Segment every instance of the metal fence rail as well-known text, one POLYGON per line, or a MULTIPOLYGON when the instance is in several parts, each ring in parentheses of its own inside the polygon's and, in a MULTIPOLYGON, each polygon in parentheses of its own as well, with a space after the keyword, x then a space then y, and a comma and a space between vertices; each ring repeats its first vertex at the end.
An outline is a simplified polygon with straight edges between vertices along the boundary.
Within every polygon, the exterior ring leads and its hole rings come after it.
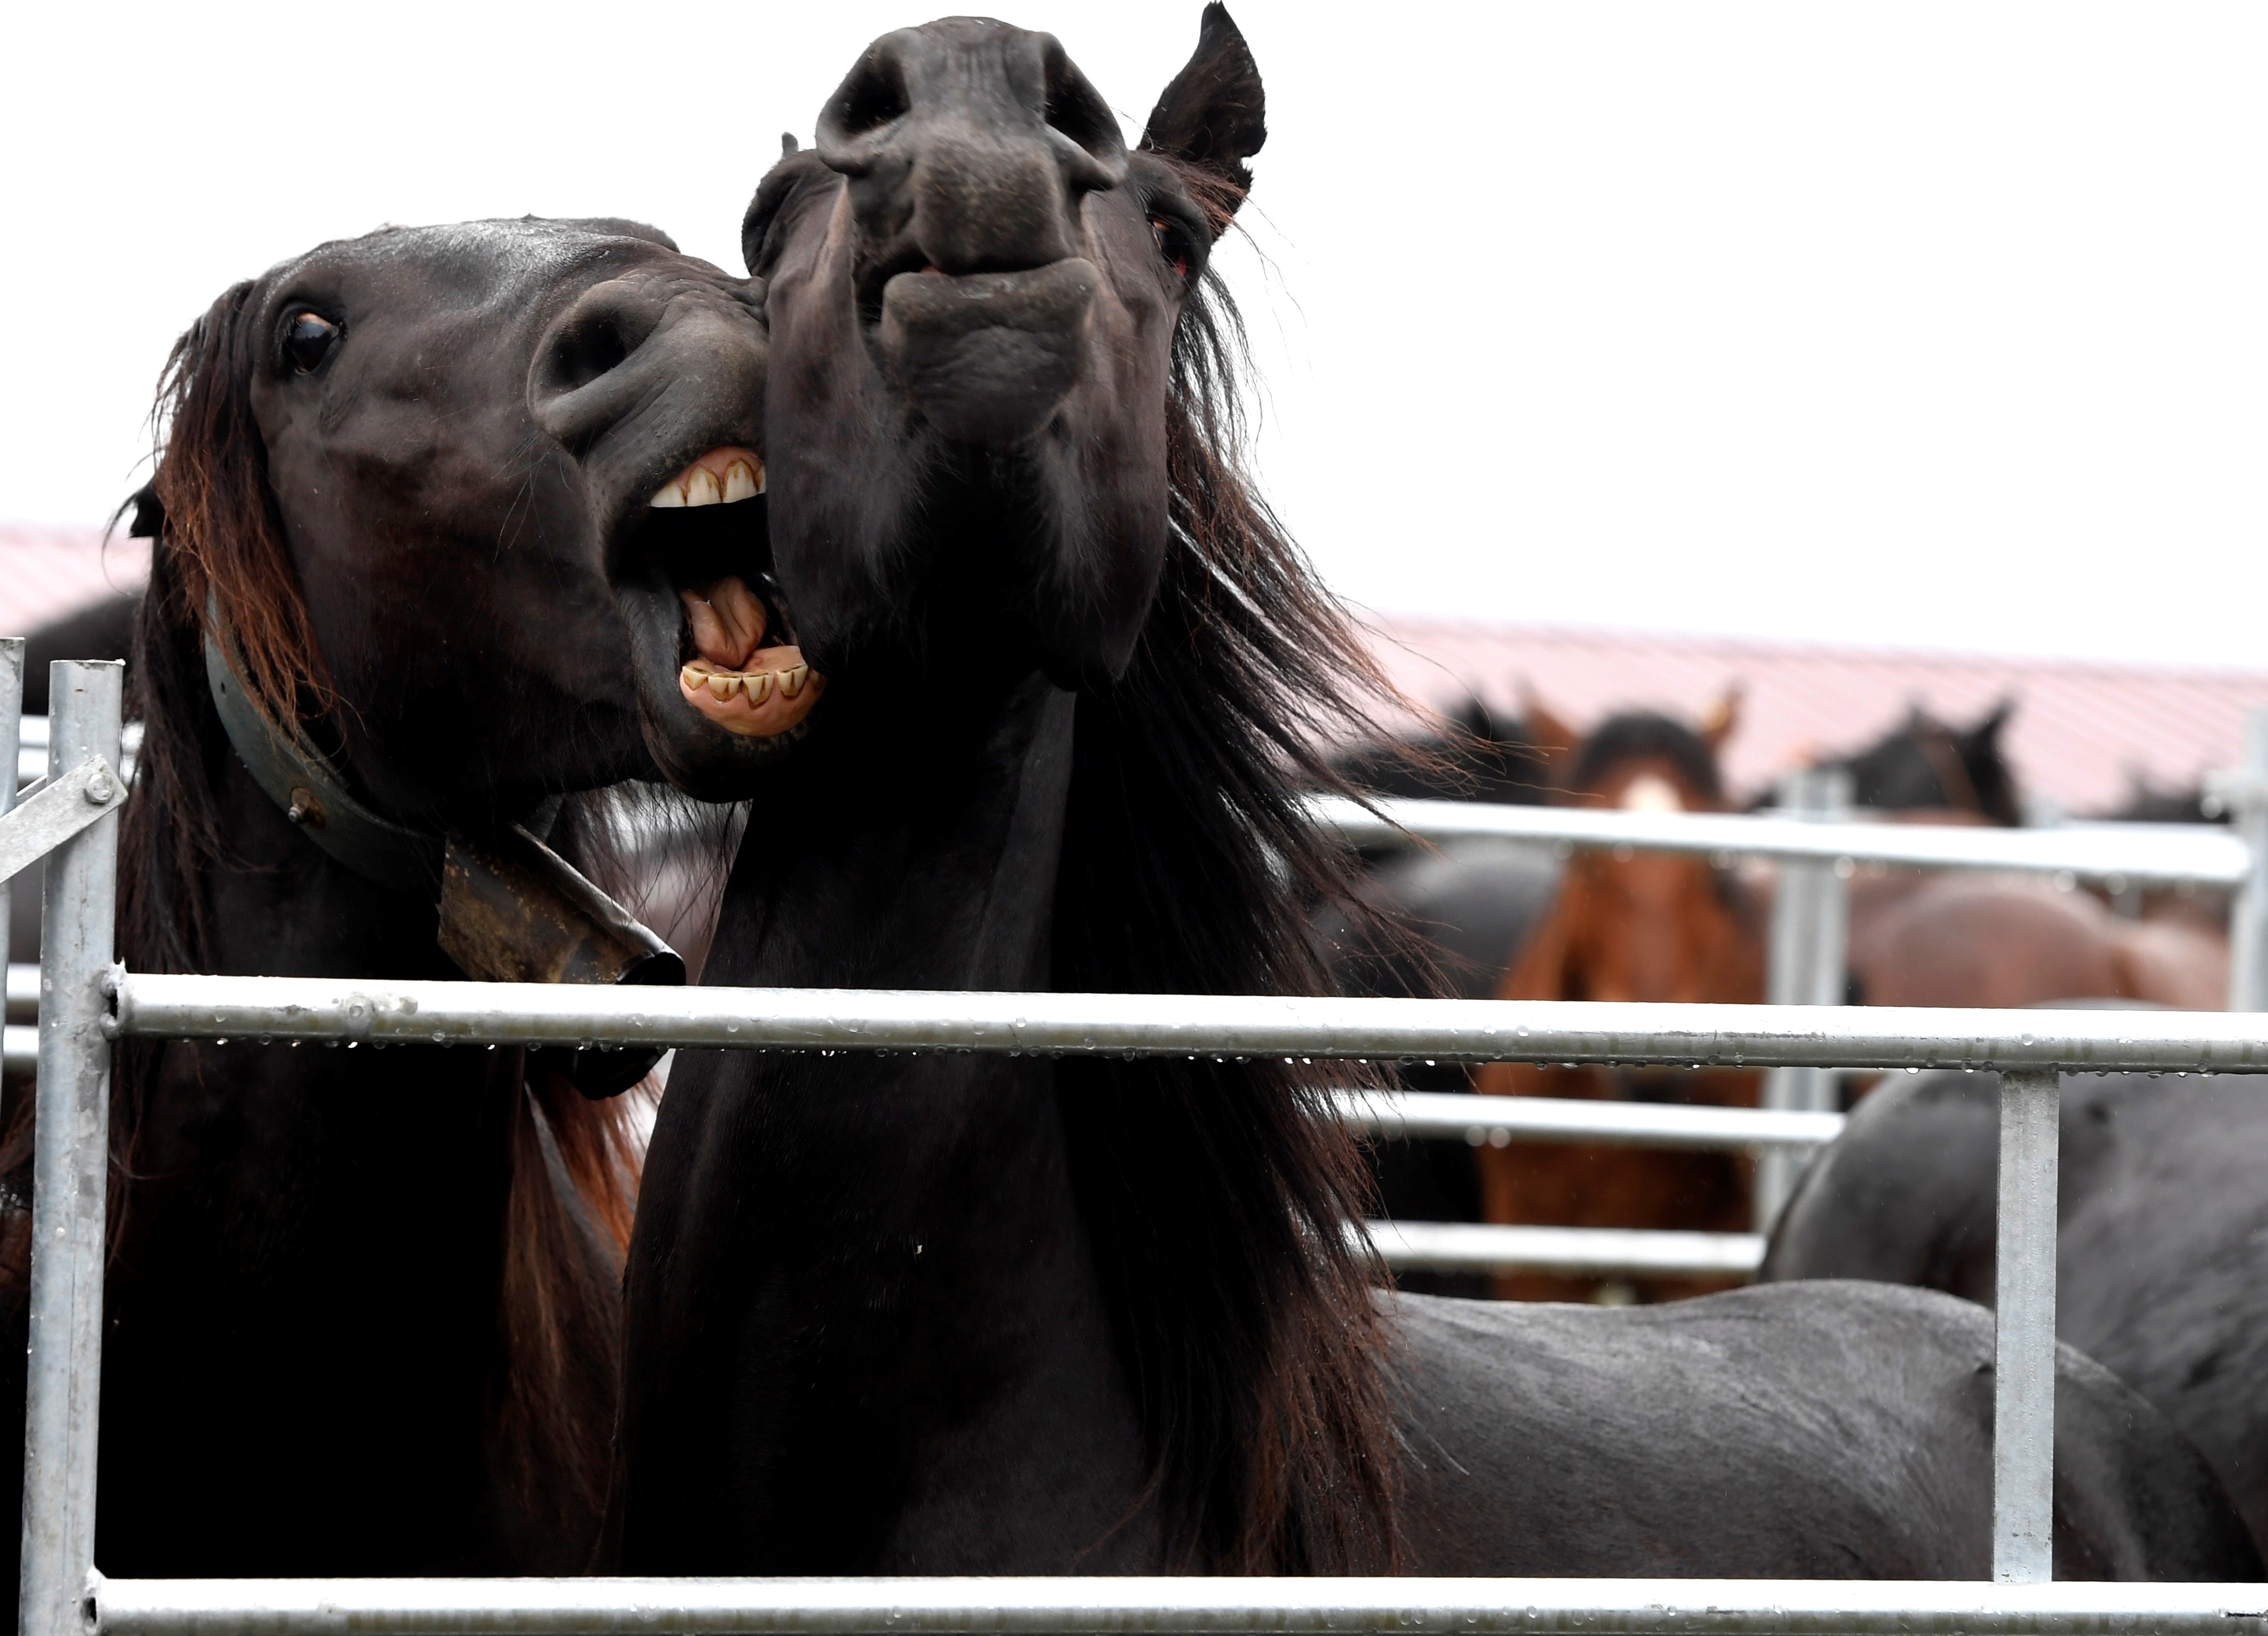
POLYGON ((1372 1134, 1389 1138, 1432 1137, 1465 1139, 1469 1146, 1506 1146, 1513 1142, 1573 1142, 1698 1150, 1720 1150, 1771 1146, 1810 1149, 1835 1139, 1845 1123, 1842 1114, 1682 1105, 1435 1093, 1353 1091, 1336 1094, 1335 1109, 1343 1122, 1372 1134))
POLYGON ((1455 1222, 1403 1222, 1375 1220, 1364 1223, 1362 1232, 1384 1263, 1394 1269, 1454 1272, 1517 1271, 1602 1278, 1658 1277, 1705 1279, 1751 1279, 1762 1265, 1767 1241, 1764 1234, 1654 1229, 1509 1226, 1455 1222))
MULTIPOLYGON (((908 993, 771 990, 643 990, 133 975, 112 963, 117 800, 91 769, 119 765, 118 665, 56 665, 50 777, 85 773, 83 827, 50 854, 42 934, 21 1625, 26 1636, 79 1632, 1316 1632, 1342 1630, 1663 1632, 2158 1631, 2268 1629, 2268 1587, 2051 1585, 2047 1534, 2053 1448, 2057 1070, 2268 1072, 2268 1015, 1869 1010, 1828 1006, 1671 1006, 1138 995, 908 993), (1685 1065, 1996 1068, 2003 1071, 1992 1523, 1994 1585, 1778 1581, 106 1581, 92 1571, 110 1042, 129 1036, 313 1041, 337 1045, 553 1043, 836 1050, 926 1050, 1119 1056, 1200 1055, 1685 1065)), ((18 813, 0 818, 0 851, 24 832, 18 813)))
POLYGON ((2232 887, 2245 883, 2250 851, 2240 837, 2215 826, 2125 823, 2080 824, 2028 829, 1857 821, 1824 825, 1784 816, 1635 811, 1383 798, 1366 804, 1336 797, 1314 797, 1309 806, 1317 822, 1356 845, 1397 845, 1416 838, 1438 841, 1482 838, 1675 853, 1727 861, 1740 857, 1927 869, 1960 869, 2069 875, 2075 879, 2152 884, 2232 887))
POLYGON ((886 1632, 929 1636, 1334 1636, 1351 1632, 1394 1632, 1407 1636, 1593 1636, 1609 1631, 1658 1636, 1784 1636, 1787 1633, 2088 1632, 2094 1636, 2251 1635, 2268 1631, 2268 1588, 2246 1584, 2035 1584, 1627 1579, 1091 1578, 331 1580, 328 1581, 97 1580, 90 1589, 91 1636, 278 1636, 295 1632, 388 1636, 478 1632, 521 1636, 602 1636, 670 1631, 696 1636, 853 1636, 886 1632))
POLYGON ((97 978, 111 1002, 111 1035, 309 1042, 363 1047, 405 1044, 968 1051, 1021 1055, 1119 1057, 1276 1057, 1344 1060, 1587 1063, 1668 1066, 2061 1069, 2076 1072, 2268 1072, 2268 1015, 2236 1013, 1633 1004, 1204 995, 736 988, 600 988, 519 984, 138 974, 108 969, 97 978))

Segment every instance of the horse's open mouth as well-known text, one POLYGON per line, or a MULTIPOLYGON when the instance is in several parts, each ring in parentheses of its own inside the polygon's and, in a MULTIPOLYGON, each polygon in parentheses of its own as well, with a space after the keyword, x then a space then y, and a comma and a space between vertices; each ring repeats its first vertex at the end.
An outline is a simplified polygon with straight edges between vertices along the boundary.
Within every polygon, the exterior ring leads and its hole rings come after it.
POLYGON ((617 567, 617 589, 631 624, 650 744, 666 772, 693 793, 725 797, 717 778, 799 738, 826 684, 801 657, 782 595, 771 576, 763 461, 749 448, 726 446, 703 454, 660 486, 631 523, 617 567))
POLYGON ((650 502, 646 532, 658 557, 670 571, 684 613, 679 677, 680 695, 701 715, 739 737, 775 738, 800 726, 824 690, 825 678, 814 674, 795 644, 769 573, 768 538, 760 569, 744 550, 719 557, 713 548, 745 533, 731 507, 745 505, 760 512, 765 485, 762 459, 747 449, 725 447, 705 453, 662 486, 650 502), (716 526, 698 514, 714 509, 726 513, 716 526), (761 589, 750 587, 751 572, 761 589))

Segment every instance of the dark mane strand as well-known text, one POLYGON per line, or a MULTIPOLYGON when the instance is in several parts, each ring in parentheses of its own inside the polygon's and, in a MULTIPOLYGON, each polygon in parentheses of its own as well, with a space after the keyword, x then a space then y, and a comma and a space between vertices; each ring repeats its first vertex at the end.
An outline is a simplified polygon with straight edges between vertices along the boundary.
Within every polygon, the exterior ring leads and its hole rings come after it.
POLYGON ((318 715, 337 703, 309 621, 266 475, 263 441, 253 414, 248 376, 261 364, 260 337, 249 332, 258 315, 251 305, 254 284, 232 287, 174 344, 161 380, 157 415, 166 431, 151 488, 163 510, 163 537, 174 559, 173 593, 190 624, 202 627, 208 601, 217 607, 247 688, 277 720, 318 715))
MULTIPOLYGON (((1190 1566, 1246 1573, 1361 1571, 1393 1562, 1395 1465, 1374 1262, 1346 1242, 1344 1223, 1361 1215, 1365 1185, 1354 1144, 1319 1110, 1321 1086, 1350 1075, 1272 1059, 1249 1062, 1064 1063, 1059 1081, 1079 1192, 1151 1451, 1170 1536, 1190 1566)), ((1292 994, 1326 991, 1301 903, 1346 895, 1346 858, 1307 822, 1302 792, 1346 788, 1319 748, 1370 719, 1392 693, 1351 624, 1240 471, 1241 327, 1226 291, 1210 275, 1181 318, 1167 412, 1173 538, 1158 596, 1125 678, 1079 698, 1068 830, 1056 924, 1056 981, 1061 989, 1292 994)), ((1190 172, 1200 197, 1222 184, 1190 172)))

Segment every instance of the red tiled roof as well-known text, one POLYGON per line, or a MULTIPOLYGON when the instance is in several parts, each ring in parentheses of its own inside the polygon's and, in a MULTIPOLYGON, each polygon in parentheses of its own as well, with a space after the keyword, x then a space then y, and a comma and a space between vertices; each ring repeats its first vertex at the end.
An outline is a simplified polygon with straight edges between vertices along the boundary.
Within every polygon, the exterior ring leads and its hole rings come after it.
POLYGON ((136 589, 147 579, 149 557, 147 543, 117 534, 106 545, 100 531, 90 528, 0 524, 0 635, 21 636, 101 600, 117 590, 136 589))
MULTIPOLYGON (((1914 702, 1959 725, 1972 721, 2005 696, 2018 703, 2003 742, 2028 790, 2075 814, 2103 810, 2123 802, 2137 773, 2162 788, 2186 787, 2209 769, 2234 764, 2247 708, 2268 704, 2268 673, 1977 657, 1529 628, 1400 617, 1376 621, 1379 652, 1397 685, 1425 704, 1447 708, 1473 693, 1497 710, 1516 711, 1525 686, 1579 729, 1620 706, 1650 706, 1695 718, 1736 680, 1747 690, 1740 726, 1726 753, 1734 788, 1752 792, 1814 755, 1856 748, 1890 729, 1914 702)), ((91 529, 0 524, 0 634, 23 634, 147 578, 146 545, 91 529)))
POLYGON ((2005 696, 2017 704, 2002 741, 2027 791, 2078 815, 2122 805, 2137 775, 2163 789, 2191 786, 2204 771, 2236 763, 2246 710, 2268 704, 2268 673, 2026 660, 1514 627, 1400 617, 1375 621, 1380 656, 1402 689, 1430 706, 1449 707, 1475 694, 1496 710, 1517 711, 1524 686, 1579 730, 1621 706, 1654 707, 1694 719, 1736 681, 1746 689, 1739 726, 1725 752, 1734 788, 1752 793, 1815 755, 1857 749, 1896 726, 1915 702, 1959 726, 1974 721, 2005 696))

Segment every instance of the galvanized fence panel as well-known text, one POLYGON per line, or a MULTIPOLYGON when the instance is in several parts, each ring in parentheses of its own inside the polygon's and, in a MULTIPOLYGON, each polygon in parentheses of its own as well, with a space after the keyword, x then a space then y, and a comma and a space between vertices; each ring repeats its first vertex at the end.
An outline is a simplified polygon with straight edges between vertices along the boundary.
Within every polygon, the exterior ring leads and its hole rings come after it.
MULTIPOLYGON (((618 991, 523 985, 134 975, 111 964, 117 818, 113 807, 52 854, 43 933, 22 1631, 34 1636, 85 1629, 145 1632, 1068 1631, 2102 1631, 2268 1628, 2268 1590, 2250 1586, 2049 1586, 2045 1541, 2052 1472, 2056 1071, 2268 1072, 2268 1016, 1886 1010, 1822 1006, 1668 1006, 1074 994, 957 994, 767 990, 618 991), (533 1043, 777 1050, 943 1050, 1121 1056, 1197 1055, 1754 1066, 1996 1069, 2003 1073, 1992 1585, 1783 1581, 1039 1580, 859 1581, 107 1581, 93 1572, 92 1536, 109 1041, 127 1035, 311 1041, 339 1045, 533 1043)), ((120 761, 117 666, 57 665, 50 777, 120 761)), ((2172 873, 2120 865, 2136 879, 2256 880, 2251 859, 2192 846, 2172 873)), ((1825 827, 1779 821, 1771 855, 1830 859, 1853 851, 1820 842, 1825 827)))
POLYGON ((95 1581, 90 1588, 92 1636, 284 1636, 288 1632, 397 1636, 475 1632, 520 1636, 607 1636, 666 1632, 697 1636, 1340 1636, 1351 1632, 1391 1632, 1402 1636, 1786 1636, 1807 1632, 1841 1636, 2259 1636, 2268 1631, 2268 1587, 2246 1584, 2052 1584, 2007 1586, 1980 1582, 1594 1579, 1006 1578, 155 1581, 95 1581))

